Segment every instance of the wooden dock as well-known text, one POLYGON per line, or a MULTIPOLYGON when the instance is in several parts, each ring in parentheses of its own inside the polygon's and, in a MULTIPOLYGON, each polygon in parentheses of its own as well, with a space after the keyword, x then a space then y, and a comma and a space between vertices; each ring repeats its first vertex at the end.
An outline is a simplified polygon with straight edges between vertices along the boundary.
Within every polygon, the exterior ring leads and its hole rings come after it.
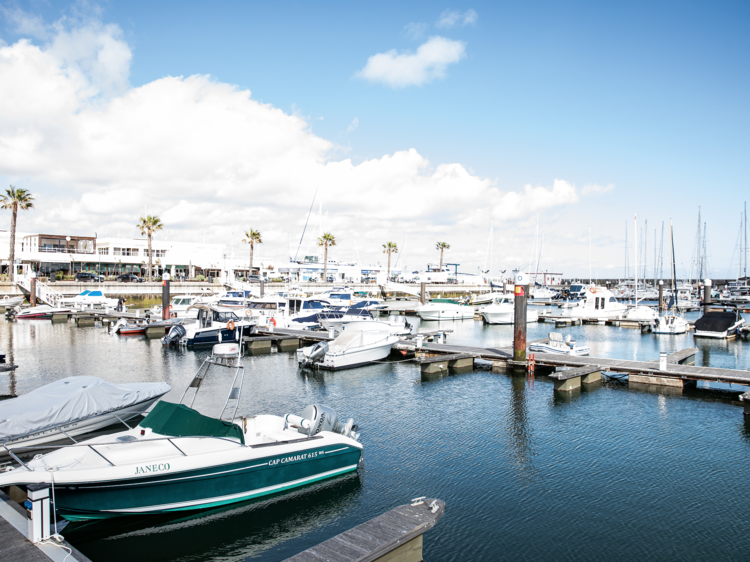
POLYGON ((59 562, 66 560, 70 562, 91 562, 90 560, 65 541, 59 544, 52 540, 43 543, 33 544, 26 537, 28 521, 24 508, 4 493, 0 491, 0 559, 5 562, 59 562))
POLYGON ((419 498, 410 504, 400 506, 292 557, 284 562, 342 562, 422 562, 423 534, 434 526, 445 512, 445 503, 437 499, 419 498))

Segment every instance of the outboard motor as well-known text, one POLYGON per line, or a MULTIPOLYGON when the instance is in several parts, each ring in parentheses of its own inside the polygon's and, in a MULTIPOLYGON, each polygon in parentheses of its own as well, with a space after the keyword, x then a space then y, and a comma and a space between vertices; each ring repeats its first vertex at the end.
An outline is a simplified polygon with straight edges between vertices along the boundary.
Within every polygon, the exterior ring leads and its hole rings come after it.
POLYGON ((113 335, 117 334, 123 326, 127 325, 127 320, 123 318, 121 318, 112 326, 110 330, 110 334, 113 335))
POLYGON ((174 343, 178 343, 186 334, 186 330, 183 325, 178 324, 173 326, 168 333, 161 339, 161 343, 166 346, 169 346, 174 343))
POLYGON ((567 344, 570 348, 575 347, 576 341, 570 334, 567 334, 564 339, 565 344, 567 344))
POLYGON ((305 353, 305 357, 307 362, 313 363, 323 359, 328 351, 329 347, 327 342, 319 342, 310 349, 309 353, 305 353))
POLYGON ((353 419, 349 419, 346 423, 340 421, 335 411, 327 406, 319 405, 309 405, 299 415, 287 414, 285 417, 285 421, 288 427, 294 427, 301 433, 311 437, 323 431, 327 431, 337 433, 358 440, 359 438, 358 427, 353 423, 353 419))

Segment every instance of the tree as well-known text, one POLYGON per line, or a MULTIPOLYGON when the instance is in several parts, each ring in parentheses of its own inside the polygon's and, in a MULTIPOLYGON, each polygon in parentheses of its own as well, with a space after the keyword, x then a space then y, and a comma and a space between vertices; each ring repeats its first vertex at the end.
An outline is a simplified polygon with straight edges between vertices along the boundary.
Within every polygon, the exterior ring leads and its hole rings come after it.
POLYGON ((157 216, 147 216, 142 218, 141 216, 140 223, 136 225, 144 236, 145 234, 148 239, 148 281, 152 282, 152 261, 153 257, 152 244, 152 237, 153 233, 163 228, 163 225, 157 216))
POLYGON ((450 249, 450 245, 448 243, 444 242, 437 242, 436 245, 436 249, 440 251, 440 271, 442 271, 443 259, 443 254, 444 250, 448 250, 450 249))
POLYGON ((388 253, 388 261, 387 276, 386 280, 390 280, 391 260, 391 253, 398 253, 397 243, 392 242, 388 242, 385 244, 383 244, 383 253, 388 253))
POLYGON ((329 233, 324 233, 318 240, 318 246, 324 247, 324 283, 328 282, 327 281, 327 262, 328 246, 335 246, 336 244, 335 236, 329 233))
POLYGON ((34 198, 27 190, 10 185, 5 194, 0 196, 0 207, 3 209, 12 209, 10 240, 10 252, 9 254, 10 266, 9 270, 11 283, 15 277, 15 240, 18 210, 27 210, 34 207, 33 202, 34 198))
POLYGON ((254 243, 262 244, 261 234, 259 231, 250 229, 252 230, 245 232, 245 238, 241 241, 244 243, 248 243, 250 246, 250 255, 249 272, 248 276, 252 274, 253 265, 254 243))

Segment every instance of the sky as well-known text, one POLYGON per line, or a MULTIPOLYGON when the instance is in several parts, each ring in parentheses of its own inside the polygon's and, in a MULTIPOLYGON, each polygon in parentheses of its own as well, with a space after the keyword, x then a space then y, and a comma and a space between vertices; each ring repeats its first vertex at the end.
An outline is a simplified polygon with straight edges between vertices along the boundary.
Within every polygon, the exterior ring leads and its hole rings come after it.
MULTIPOLYGON (((275 261, 316 252, 315 238, 324 231, 336 235, 332 258, 385 263, 381 244, 392 240, 400 246, 399 265, 415 271, 438 261, 437 240, 452 245, 444 258, 469 274, 492 268, 493 274, 539 261, 539 269, 583 277, 623 277, 627 251, 632 276, 635 228, 647 244, 638 261, 651 277, 665 222, 664 271, 668 270, 669 222, 673 221, 678 276, 689 276, 694 259, 699 207, 706 230, 708 274, 716 279, 736 275, 741 212, 749 191, 750 4, 746 2, 526 2, 522 3, 342 2, 72 2, 0 0, 0 190, 12 185, 32 191, 37 207, 19 216, 20 232, 137 237, 136 223, 143 214, 158 215, 166 227, 158 237, 226 244, 230 253, 246 252, 242 233, 252 228, 263 233, 257 261, 275 261)), ((10 216, 0 213, 0 228, 8 228, 10 216)))

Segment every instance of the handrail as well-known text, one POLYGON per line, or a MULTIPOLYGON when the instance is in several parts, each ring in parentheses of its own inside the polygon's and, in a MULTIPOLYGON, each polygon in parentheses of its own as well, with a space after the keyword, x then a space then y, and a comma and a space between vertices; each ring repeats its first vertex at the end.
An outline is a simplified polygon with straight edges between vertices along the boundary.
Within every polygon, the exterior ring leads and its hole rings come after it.
POLYGON ((155 441, 169 441, 184 456, 188 456, 171 439, 212 439, 225 441, 229 443, 244 447, 244 444, 224 437, 210 436, 171 436, 164 437, 145 439, 133 441, 122 441, 91 443, 85 442, 59 446, 38 446, 16 447, 11 450, 5 447, 10 456, 26 468, 31 473, 35 470, 31 468, 13 453, 14 450, 27 449, 37 450, 38 449, 59 449, 77 447, 87 447, 103 458, 112 466, 116 466, 97 450, 93 448, 94 446, 115 445, 127 445, 137 443, 143 443, 155 441))

